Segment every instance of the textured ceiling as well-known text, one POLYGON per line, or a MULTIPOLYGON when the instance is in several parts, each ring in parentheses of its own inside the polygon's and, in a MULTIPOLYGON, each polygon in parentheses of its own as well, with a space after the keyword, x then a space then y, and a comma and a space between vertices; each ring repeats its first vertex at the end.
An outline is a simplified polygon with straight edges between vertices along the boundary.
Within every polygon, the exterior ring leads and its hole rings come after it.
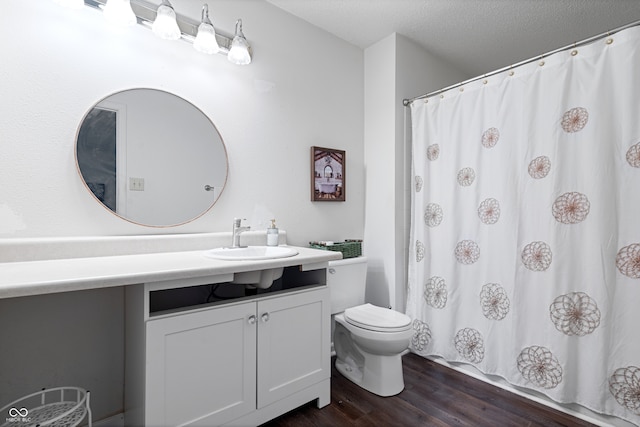
POLYGON ((363 49, 396 32, 405 36, 423 46, 426 50, 439 57, 471 76, 477 76, 568 45, 625 25, 640 19, 640 0, 267 0, 272 4, 363 49))

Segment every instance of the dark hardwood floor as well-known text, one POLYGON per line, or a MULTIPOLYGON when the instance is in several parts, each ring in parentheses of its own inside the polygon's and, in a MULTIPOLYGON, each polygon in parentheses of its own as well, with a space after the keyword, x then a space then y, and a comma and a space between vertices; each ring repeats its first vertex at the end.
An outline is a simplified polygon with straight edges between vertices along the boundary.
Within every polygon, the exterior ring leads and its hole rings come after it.
POLYGON ((267 423, 262 427, 347 426, 466 426, 473 427, 542 426, 546 427, 563 426, 594 426, 592 424, 555 410, 413 354, 408 354, 403 357, 405 388, 398 396, 383 398, 363 390, 342 376, 332 366, 331 391, 331 404, 319 410, 313 402, 267 423))

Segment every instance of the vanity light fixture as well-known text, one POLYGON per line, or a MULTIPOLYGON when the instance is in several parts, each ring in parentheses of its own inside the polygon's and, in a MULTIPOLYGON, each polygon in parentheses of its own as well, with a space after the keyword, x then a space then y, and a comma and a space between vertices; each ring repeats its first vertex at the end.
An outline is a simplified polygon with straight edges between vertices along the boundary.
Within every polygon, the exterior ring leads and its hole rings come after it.
POLYGON ((208 12, 208 5, 204 4, 201 13, 201 21, 197 21, 177 14, 169 0, 163 0, 159 7, 148 0, 53 0, 59 3, 68 2, 77 2, 98 10, 103 11, 107 19, 122 26, 137 23, 141 24, 144 28, 152 29, 154 33, 160 37, 173 40, 178 39, 188 42, 193 43, 196 50, 209 54, 218 53, 227 56, 230 62, 241 65, 249 64, 252 60, 251 53, 251 48, 242 31, 242 22, 239 18, 236 23, 235 36, 232 37, 218 33, 212 25, 208 12), (171 30, 162 29, 165 23, 169 23, 171 30))
POLYGON ((234 38, 233 38, 230 50, 228 54, 228 60, 233 63, 239 65, 248 65, 251 61, 251 56, 249 50, 249 45, 242 31, 242 20, 238 19, 236 23, 236 30, 234 38))
POLYGON ((131 26, 137 22, 136 16, 133 11, 131 5, 130 0, 108 0, 104 6, 104 15, 106 20, 111 23, 118 26, 131 26))
POLYGON ((207 54, 214 54, 219 52, 220 48, 216 39, 216 33, 211 21, 210 22, 208 11, 208 5, 204 3, 202 10, 202 15, 201 22, 198 28, 198 32, 193 45, 197 51, 207 54))
POLYGON ((157 14, 152 26, 152 31, 160 38, 168 40, 178 40, 181 36, 181 32, 178 26, 176 14, 169 0, 162 0, 162 2, 158 7, 157 14))

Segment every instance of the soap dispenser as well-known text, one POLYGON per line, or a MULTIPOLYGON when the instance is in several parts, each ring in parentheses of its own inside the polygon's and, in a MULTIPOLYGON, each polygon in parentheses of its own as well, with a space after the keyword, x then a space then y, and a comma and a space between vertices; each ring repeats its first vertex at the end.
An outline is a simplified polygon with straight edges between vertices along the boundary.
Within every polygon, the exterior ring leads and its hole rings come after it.
POLYGON ((267 230, 267 246, 278 246, 279 240, 279 231, 275 223, 275 219, 271 219, 271 225, 267 230))

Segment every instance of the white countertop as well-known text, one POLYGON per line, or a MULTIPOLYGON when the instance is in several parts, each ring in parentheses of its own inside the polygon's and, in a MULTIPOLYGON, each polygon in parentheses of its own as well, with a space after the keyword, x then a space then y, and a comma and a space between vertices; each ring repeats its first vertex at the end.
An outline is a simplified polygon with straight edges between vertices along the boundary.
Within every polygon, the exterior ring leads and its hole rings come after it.
POLYGON ((204 255, 204 250, 130 254, 111 256, 101 256, 7 262, 0 262, 0 298, 6 298, 128 285, 168 280, 210 276, 263 269, 323 263, 343 258, 340 252, 326 251, 302 247, 295 247, 299 253, 293 257, 255 261, 226 261, 209 258, 204 255))

